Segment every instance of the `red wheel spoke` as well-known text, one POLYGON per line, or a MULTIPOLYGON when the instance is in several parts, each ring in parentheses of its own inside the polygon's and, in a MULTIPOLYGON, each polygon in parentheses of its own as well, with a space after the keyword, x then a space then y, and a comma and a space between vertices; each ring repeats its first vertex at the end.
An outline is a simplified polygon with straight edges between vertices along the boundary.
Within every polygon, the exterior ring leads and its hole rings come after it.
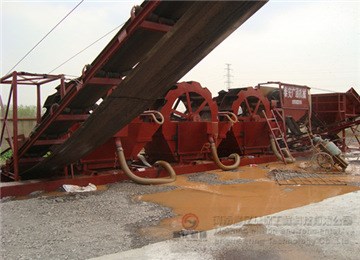
POLYGON ((172 109, 171 112, 173 114, 175 114, 185 119, 189 117, 185 114, 181 112, 174 109, 172 109))
POLYGON ((181 100, 179 99, 181 98, 178 98, 175 103, 173 107, 174 110, 176 110, 181 100))
POLYGON ((245 99, 245 103, 248 110, 249 115, 251 115, 253 111, 251 109, 247 99, 245 99))
POLYGON ((189 113, 190 115, 193 111, 192 110, 190 97, 189 92, 186 92, 187 107, 189 113))
POLYGON ((207 104, 206 100, 204 100, 194 113, 197 114, 199 114, 204 108, 207 104))
POLYGON ((261 103, 260 99, 257 103, 255 108, 253 112, 255 113, 253 114, 257 114, 259 107, 261 103))

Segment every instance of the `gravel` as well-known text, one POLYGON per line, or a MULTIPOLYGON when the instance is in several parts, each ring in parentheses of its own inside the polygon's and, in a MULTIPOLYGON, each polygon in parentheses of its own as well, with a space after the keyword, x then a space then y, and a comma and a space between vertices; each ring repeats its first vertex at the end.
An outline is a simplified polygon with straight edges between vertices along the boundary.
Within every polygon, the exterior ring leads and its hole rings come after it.
POLYGON ((160 240, 144 238, 136 231, 141 227, 157 225, 160 220, 173 216, 170 209, 153 203, 138 201, 136 195, 166 191, 177 188, 169 186, 142 186, 129 182, 110 185, 109 190, 85 193, 69 194, 64 196, 48 197, 40 194, 35 198, 24 200, 5 200, 0 204, 1 214, 1 259, 85 259, 140 247, 160 240))
MULTIPOLYGON (((291 255, 299 256, 304 252, 308 252, 312 255, 324 256, 322 245, 313 246, 287 235, 282 237, 281 229, 277 229, 268 225, 259 227, 255 234, 249 237, 243 237, 244 230, 236 230, 231 232, 223 238, 224 234, 212 235, 208 233, 196 233, 184 238, 179 238, 176 243, 168 241, 148 246, 164 239, 154 236, 144 236, 141 228, 155 226, 163 219, 173 217, 171 209, 152 203, 138 200, 137 196, 145 194, 168 191, 177 188, 173 186, 159 185, 148 186, 135 184, 131 182, 124 182, 110 185, 108 190, 84 193, 68 194, 61 196, 51 196, 38 192, 33 193, 30 199, 25 200, 3 199, 0 204, 1 221, 0 226, 1 230, 0 259, 86 259, 120 252, 124 252, 123 256, 144 255, 144 250, 148 250, 144 256, 154 255, 154 259, 174 259, 178 258, 195 259, 236 259, 237 255, 247 259, 276 259, 283 257, 286 252, 279 256, 273 243, 269 249, 263 241, 275 241, 276 246, 287 245, 292 250, 297 252, 291 255), (292 248, 294 240, 305 248, 292 248), (139 255, 134 251, 128 250, 139 249, 139 255), (159 258, 159 251, 164 256, 159 258)), ((348 227, 350 233, 355 229, 356 248, 359 244, 359 230, 358 215, 354 212, 359 210, 358 205, 350 202, 358 201, 359 196, 357 192, 357 196, 337 202, 345 197, 336 198, 325 203, 324 207, 314 208, 310 206, 287 212, 285 216, 303 216, 304 210, 310 217, 316 212, 320 212, 326 216, 350 216, 355 224, 348 227)), ((220 180, 216 174, 208 173, 196 173, 187 176, 189 181, 206 183, 212 185, 243 183, 254 181, 245 179, 225 180, 220 180)), ((326 247, 326 256, 344 256, 352 259, 351 251, 354 247, 355 241, 350 240, 349 244, 345 245, 346 250, 334 252, 332 246, 326 247)), ((347 170, 350 175, 360 175, 360 164, 355 159, 347 170)), ((318 238, 314 229, 314 234, 303 239, 313 242, 318 238)), ((337 237, 333 236, 330 242, 337 243, 337 237)), ((114 259, 123 259, 117 255, 114 259)))
POLYGON ((205 183, 209 185, 226 185, 237 184, 253 182, 255 180, 243 179, 237 179, 225 180, 221 180, 219 179, 217 174, 210 173, 206 172, 203 172, 199 173, 189 174, 187 177, 188 180, 192 182, 201 182, 205 183))

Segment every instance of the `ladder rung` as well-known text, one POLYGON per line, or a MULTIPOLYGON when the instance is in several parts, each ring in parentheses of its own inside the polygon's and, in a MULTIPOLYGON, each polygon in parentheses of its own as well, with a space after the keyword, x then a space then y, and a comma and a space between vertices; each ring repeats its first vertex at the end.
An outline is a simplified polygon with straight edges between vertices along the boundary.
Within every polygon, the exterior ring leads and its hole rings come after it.
POLYGON ((280 128, 276 127, 274 128, 270 128, 273 130, 280 130, 280 128))
POLYGON ((280 150, 289 150, 286 148, 280 148, 280 150))
POLYGON ((278 137, 278 138, 275 139, 277 140, 283 140, 283 138, 282 137, 278 137))

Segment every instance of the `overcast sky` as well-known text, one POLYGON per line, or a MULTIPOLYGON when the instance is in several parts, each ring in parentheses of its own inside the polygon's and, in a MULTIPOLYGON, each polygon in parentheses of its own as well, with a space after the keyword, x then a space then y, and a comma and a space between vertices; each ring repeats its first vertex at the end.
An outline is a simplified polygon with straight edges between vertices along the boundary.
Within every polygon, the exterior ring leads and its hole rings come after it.
MULTIPOLYGON (((270 1, 186 75, 183 79, 199 81, 203 86, 209 88, 215 97, 219 90, 226 88, 225 63, 231 64, 232 87, 242 87, 253 86, 260 82, 277 81, 306 85, 313 88, 312 93, 324 93, 320 89, 343 92, 353 87, 360 93, 360 1, 270 1)), ((85 0, 69 17, 46 38, 15 70, 39 73, 48 73, 69 58, 129 18, 131 7, 142 1, 97 1, 85 0)), ((11 1, 1 0, 1 60, 0 75, 4 76, 34 45, 80 1, 11 1)), ((114 32, 60 68, 52 73, 79 76, 83 66, 92 62, 113 36, 114 32)), ((20 92, 20 104, 35 104, 35 88, 23 87, 29 90, 20 92)), ((7 96, 9 86, 1 85, 1 90, 3 101, 7 96)), ((53 85, 44 90, 43 96, 53 92, 53 85)))

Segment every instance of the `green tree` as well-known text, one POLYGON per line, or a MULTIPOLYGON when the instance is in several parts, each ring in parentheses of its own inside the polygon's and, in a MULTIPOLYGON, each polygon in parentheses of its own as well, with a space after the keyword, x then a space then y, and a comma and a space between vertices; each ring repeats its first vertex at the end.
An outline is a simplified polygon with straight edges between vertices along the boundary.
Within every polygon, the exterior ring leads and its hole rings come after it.
MULTIPOLYGON (((21 118, 35 118, 36 116, 36 106, 23 105, 19 105, 21 106, 18 106, 18 117, 21 118)), ((8 118, 12 118, 12 115, 13 111, 11 106, 9 110, 8 118)), ((2 118, 6 111, 6 105, 4 108, 4 111, 1 111, 1 116, 2 118)))

